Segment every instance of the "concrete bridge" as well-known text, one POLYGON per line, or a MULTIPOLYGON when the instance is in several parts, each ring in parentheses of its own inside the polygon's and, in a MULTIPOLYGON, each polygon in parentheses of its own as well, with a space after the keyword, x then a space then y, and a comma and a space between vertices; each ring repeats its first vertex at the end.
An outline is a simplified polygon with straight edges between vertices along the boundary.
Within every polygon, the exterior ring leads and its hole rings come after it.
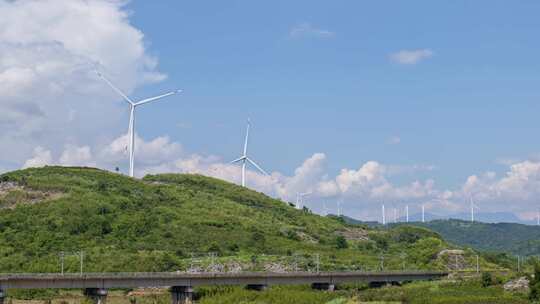
POLYGON ((310 284, 315 289, 332 291, 336 284, 345 283, 366 282, 375 286, 387 283, 423 280, 432 280, 439 279, 449 274, 444 272, 324 272, 270 273, 251 273, 101 273, 73 274, 0 274, 0 304, 3 304, 7 289, 83 289, 85 295, 98 304, 104 304, 109 288, 170 287, 173 304, 191 303, 194 287, 216 285, 243 285, 252 290, 263 290, 272 285, 301 285, 310 284))

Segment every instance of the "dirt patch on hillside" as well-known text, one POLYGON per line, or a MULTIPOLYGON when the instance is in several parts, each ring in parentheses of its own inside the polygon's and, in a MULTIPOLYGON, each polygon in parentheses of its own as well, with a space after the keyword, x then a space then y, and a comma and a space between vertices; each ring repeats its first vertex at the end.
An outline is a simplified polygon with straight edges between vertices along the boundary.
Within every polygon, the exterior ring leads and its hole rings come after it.
POLYGON ((65 193, 57 192, 41 191, 29 189, 14 182, 0 182, 0 209, 13 208, 20 204, 35 204, 50 200, 58 199, 66 195, 65 193))
POLYGON ((369 241, 368 234, 368 233, 365 229, 359 228, 347 228, 344 230, 337 233, 342 236, 347 240, 352 241, 369 241))

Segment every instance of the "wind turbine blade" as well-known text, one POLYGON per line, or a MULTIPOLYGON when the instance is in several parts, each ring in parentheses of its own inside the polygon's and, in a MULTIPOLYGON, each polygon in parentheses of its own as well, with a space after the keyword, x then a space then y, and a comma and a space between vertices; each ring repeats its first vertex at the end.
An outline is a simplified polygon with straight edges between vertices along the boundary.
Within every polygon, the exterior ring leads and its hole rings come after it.
POLYGON ((248 118, 248 123, 247 125, 245 141, 244 146, 243 155, 246 156, 247 156, 247 151, 249 135, 250 125, 250 121, 248 118))
POLYGON ((250 158, 246 157, 247 160, 261 172, 266 175, 271 175, 269 174, 253 161, 250 158))
POLYGON ((161 99, 169 96, 174 95, 178 93, 182 92, 182 90, 175 90, 177 91, 172 91, 161 95, 149 98, 139 101, 136 104, 135 102, 135 106, 137 106, 161 99))
POLYGON ((129 103, 129 104, 134 105, 135 103, 125 94, 119 89, 110 82, 103 74, 96 70, 95 69, 96 74, 102 79, 116 92, 122 97, 125 98, 123 99, 129 103))
POLYGON ((245 159, 247 157, 243 156, 241 157, 236 159, 230 162, 230 164, 236 163, 245 159))

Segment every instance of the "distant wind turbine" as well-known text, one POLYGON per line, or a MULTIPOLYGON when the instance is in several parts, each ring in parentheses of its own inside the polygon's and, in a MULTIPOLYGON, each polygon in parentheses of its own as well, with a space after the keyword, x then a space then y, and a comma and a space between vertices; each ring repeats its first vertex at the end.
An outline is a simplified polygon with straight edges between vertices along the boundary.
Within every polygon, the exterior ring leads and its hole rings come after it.
POLYGON ((393 209, 394 217, 394 223, 397 223, 397 215, 398 217, 397 212, 397 208, 395 208, 393 209))
POLYGON ((383 203, 382 208, 382 224, 385 225, 386 225, 386 220, 385 207, 383 203))
POLYGON ((422 213, 422 223, 426 222, 425 221, 425 205, 423 204, 421 205, 422 213))
POLYGON ((304 193, 297 193, 296 208, 297 209, 301 209, 303 207, 304 203, 304 202, 303 198, 311 194, 311 192, 306 192, 304 193))
POLYGON ((246 134, 245 139, 243 152, 242 156, 235 160, 231 161, 231 164, 239 162, 243 163, 242 164, 242 171, 241 176, 242 182, 242 186, 245 187, 246 181, 246 176, 245 174, 247 162, 251 163, 254 167, 262 173, 266 175, 270 175, 257 164, 247 156, 248 147, 248 143, 250 127, 250 120, 248 119, 246 134))
POLYGON ((341 212, 341 206, 342 202, 338 200, 337 203, 337 216, 340 217, 341 217, 342 213, 341 212))
POLYGON ((182 92, 182 90, 178 90, 169 92, 164 94, 149 98, 138 101, 133 101, 125 94, 119 89, 110 82, 103 74, 96 70, 95 69, 96 74, 109 86, 118 94, 129 104, 130 112, 129 125, 128 129, 129 147, 129 176, 132 177, 134 176, 134 169, 135 147, 135 109, 139 106, 148 103, 182 92))
POLYGON ((406 214, 406 221, 408 224, 409 220, 409 207, 407 204, 405 208, 406 214))
POLYGON ((471 218, 471 222, 474 222, 475 220, 474 212, 476 208, 478 210, 480 209, 474 204, 472 196, 470 198, 470 204, 471 218))

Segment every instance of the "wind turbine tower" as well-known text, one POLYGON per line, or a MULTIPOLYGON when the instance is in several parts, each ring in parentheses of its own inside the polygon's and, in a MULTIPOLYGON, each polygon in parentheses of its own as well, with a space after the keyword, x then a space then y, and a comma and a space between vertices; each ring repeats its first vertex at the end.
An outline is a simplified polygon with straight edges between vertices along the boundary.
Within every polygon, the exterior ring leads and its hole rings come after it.
POLYGON ((135 111, 137 107, 142 105, 148 103, 182 92, 182 90, 178 90, 169 92, 164 94, 149 98, 138 101, 134 101, 128 97, 128 96, 115 86, 101 73, 95 69, 96 74, 109 86, 129 104, 129 108, 130 112, 128 132, 129 144, 129 176, 134 178, 134 170, 135 148, 135 111))
POLYGON ((245 187, 246 183, 246 167, 247 163, 251 163, 254 167, 262 173, 266 175, 270 175, 251 159, 247 156, 248 147, 248 143, 250 127, 250 121, 248 118, 248 120, 245 139, 243 153, 241 157, 230 162, 232 164, 239 162, 243 163, 242 164, 241 179, 242 186, 245 187))
POLYGON ((425 223, 425 206, 423 203, 421 207, 422 211, 422 223, 425 223))
POLYGON ((474 204, 473 199, 471 195, 470 200, 470 204, 471 218, 471 222, 474 222, 475 220, 475 218, 474 213, 475 209, 480 209, 474 204))
POLYGON ((382 208, 382 224, 385 225, 386 225, 386 220, 385 207, 383 203, 382 208))
POLYGON ((405 209, 406 213, 406 221, 408 224, 409 220, 409 207, 407 204, 405 209))
POLYGON ((301 209, 303 206, 304 201, 303 198, 311 194, 311 192, 307 192, 303 193, 297 193, 296 208, 297 209, 301 209))
POLYGON ((341 215, 341 204, 342 202, 338 200, 337 203, 337 216, 340 217, 341 217, 342 213, 341 215))
POLYGON ((397 208, 395 208, 393 209, 394 217, 394 223, 397 223, 397 208))

